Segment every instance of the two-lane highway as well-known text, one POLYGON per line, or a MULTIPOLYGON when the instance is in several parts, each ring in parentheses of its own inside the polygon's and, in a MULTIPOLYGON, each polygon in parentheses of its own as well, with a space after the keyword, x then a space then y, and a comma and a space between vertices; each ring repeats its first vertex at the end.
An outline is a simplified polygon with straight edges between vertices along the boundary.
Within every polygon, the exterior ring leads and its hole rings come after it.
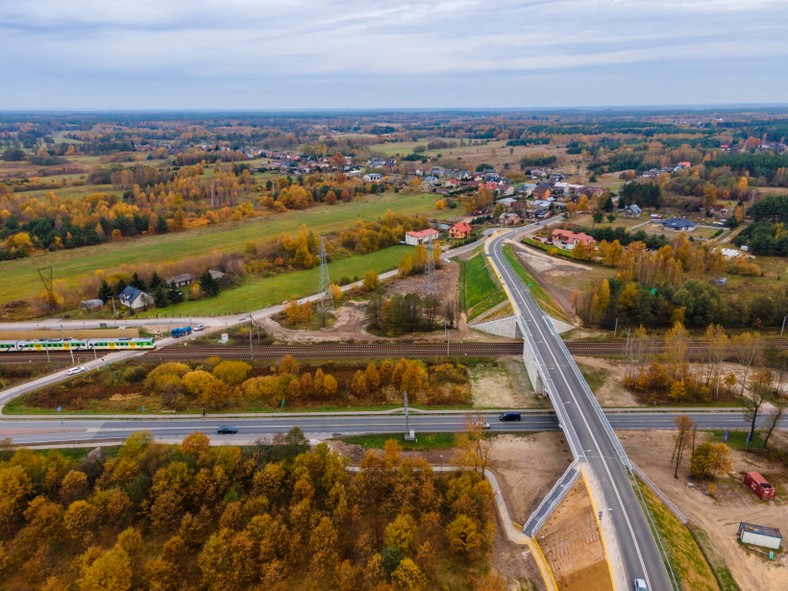
MULTIPOLYGON (((46 418, 0 418, 0 439, 9 437, 15 445, 42 445, 62 442, 70 444, 125 440, 133 432, 147 430, 158 440, 179 440, 189 433, 199 431, 214 435, 216 439, 229 439, 215 434, 219 425, 228 424, 238 427, 239 433, 232 441, 253 441, 258 438, 286 432, 293 427, 299 427, 308 437, 318 437, 378 433, 405 433, 405 418, 401 411, 384 412, 336 413, 287 413, 250 417, 210 416, 203 418, 198 416, 113 418, 61 418, 53 416, 46 418)), ((611 424, 617 429, 647 430, 675 428, 674 421, 677 414, 688 414, 701 429, 743 429, 749 427, 740 412, 663 412, 619 410, 609 412, 611 424)), ((476 413, 491 423, 491 433, 512 432, 551 431, 559 428, 555 414, 549 411, 523 411, 521 422, 498 422, 498 412, 486 412, 476 413)), ((462 412, 431 411, 427 412, 410 412, 409 427, 419 433, 460 432, 466 429, 466 414, 462 412)))
POLYGON ((526 287, 504 256, 503 246, 513 233, 507 231, 492 238, 488 244, 489 255, 505 283, 517 315, 523 333, 538 357, 545 389, 558 413, 568 417, 568 424, 563 425, 577 456, 586 460, 603 497, 603 506, 608 508, 605 518, 612 520, 620 557, 629 583, 637 577, 645 578, 652 591, 668 591, 672 585, 655 540, 630 483, 626 456, 608 421, 599 409, 594 397, 571 356, 550 323, 528 292, 526 287))

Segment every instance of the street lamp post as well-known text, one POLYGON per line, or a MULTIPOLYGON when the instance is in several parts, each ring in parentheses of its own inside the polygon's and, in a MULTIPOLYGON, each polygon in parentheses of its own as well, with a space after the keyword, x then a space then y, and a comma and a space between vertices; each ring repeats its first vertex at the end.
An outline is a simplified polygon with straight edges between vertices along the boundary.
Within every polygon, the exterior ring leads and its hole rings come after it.
POLYGON ((787 320, 788 316, 784 316, 784 318, 782 324, 780 336, 783 337, 783 335, 786 323, 786 318, 787 320))

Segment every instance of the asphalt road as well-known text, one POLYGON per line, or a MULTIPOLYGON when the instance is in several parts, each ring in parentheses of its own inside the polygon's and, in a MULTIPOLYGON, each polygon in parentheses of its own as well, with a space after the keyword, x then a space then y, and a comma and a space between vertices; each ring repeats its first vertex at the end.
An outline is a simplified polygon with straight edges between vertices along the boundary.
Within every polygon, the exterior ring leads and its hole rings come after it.
POLYGON ((577 456, 585 458, 603 497, 599 506, 608 507, 604 519, 612 519, 618 549, 628 583, 638 577, 645 578, 651 591, 669 591, 672 585, 658 548, 629 480, 627 461, 622 448, 604 415, 595 403, 592 393, 580 374, 574 361, 519 277, 509 265, 503 254, 503 246, 513 233, 508 231, 489 240, 489 254, 502 276, 518 313, 523 334, 541 357, 545 384, 557 413, 569 418, 563 428, 577 456))
MULTIPOLYGON (((405 433, 405 417, 401 411, 385 413, 357 413, 285 414, 277 416, 247 417, 174 417, 158 418, 140 417, 125 419, 76 419, 55 417, 26 419, 18 418, 5 418, 0 420, 0 438, 10 437, 16 445, 36 445, 58 443, 72 444, 124 440, 134 431, 149 430, 156 439, 169 440, 180 439, 193 431, 203 431, 216 439, 242 443, 278 433, 284 433, 294 426, 300 427, 308 437, 317 438, 331 436, 376 433, 405 433), (238 435, 217 435, 216 429, 225 423, 239 428, 238 435)), ((647 412, 615 411, 608 414, 613 428, 638 430, 673 429, 675 416, 687 413, 701 429, 742 429, 748 427, 740 412, 647 412)), ((497 412, 477 413, 491 423, 490 433, 544 431, 558 430, 559 426, 555 414, 548 411, 529 412, 525 411, 520 422, 499 422, 497 412)), ((459 412, 449 413, 435 411, 410 413, 409 427, 419 433, 464 431, 466 427, 466 414, 459 412)), ((788 418, 781 423, 788 426, 788 418)))

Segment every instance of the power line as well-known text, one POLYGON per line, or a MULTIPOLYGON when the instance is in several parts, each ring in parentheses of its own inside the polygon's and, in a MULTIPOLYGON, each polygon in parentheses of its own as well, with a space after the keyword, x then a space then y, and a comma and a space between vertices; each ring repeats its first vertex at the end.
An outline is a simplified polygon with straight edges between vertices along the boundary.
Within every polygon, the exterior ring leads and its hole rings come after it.
POLYGON ((333 301, 333 297, 331 293, 331 283, 328 265, 325 238, 321 236, 320 247, 320 267, 318 291, 320 295, 318 302, 318 309, 322 326, 326 326, 326 318, 329 313, 333 313, 334 309, 333 301))

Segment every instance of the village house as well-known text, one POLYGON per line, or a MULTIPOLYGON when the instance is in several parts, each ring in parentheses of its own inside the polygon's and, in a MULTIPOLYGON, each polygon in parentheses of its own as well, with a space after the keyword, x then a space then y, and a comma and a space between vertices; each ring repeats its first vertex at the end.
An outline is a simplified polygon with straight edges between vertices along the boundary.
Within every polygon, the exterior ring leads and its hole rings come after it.
POLYGON ((368 183, 375 183, 380 182, 382 176, 378 173, 371 173, 364 175, 362 178, 363 182, 368 183))
POLYGON ((695 222, 682 218, 671 218, 663 221, 661 223, 665 229, 680 232, 690 232, 694 230, 696 226, 695 222))
POLYGON ((592 237, 582 232, 578 233, 563 229, 554 229, 551 235, 551 240, 554 245, 565 250, 572 250, 579 244, 588 245, 592 245, 596 243, 596 240, 592 237))
POLYGON ((642 209, 636 204, 632 204, 625 207, 623 211, 623 216, 626 218, 632 218, 632 219, 640 217, 642 213, 642 209))
POLYGON ((448 232, 449 237, 453 239, 463 239, 467 238, 471 235, 472 231, 471 227, 468 223, 464 222, 459 222, 451 227, 448 232))
POLYGON ((154 305, 154 299, 151 295, 131 286, 127 286, 119 295, 120 304, 132 310, 146 309, 154 305))
POLYGON ((190 285, 195 281, 195 276, 189 273, 181 274, 167 278, 165 282, 169 288, 177 288, 184 287, 190 285))
POLYGON ((504 212, 499 217, 499 224, 506 226, 518 225, 522 222, 522 218, 517 213, 511 212, 504 212))
POLYGON ((439 237, 440 233, 439 231, 431 228, 419 231, 410 231, 405 233, 405 244, 414 246, 431 242, 435 240, 439 237))

